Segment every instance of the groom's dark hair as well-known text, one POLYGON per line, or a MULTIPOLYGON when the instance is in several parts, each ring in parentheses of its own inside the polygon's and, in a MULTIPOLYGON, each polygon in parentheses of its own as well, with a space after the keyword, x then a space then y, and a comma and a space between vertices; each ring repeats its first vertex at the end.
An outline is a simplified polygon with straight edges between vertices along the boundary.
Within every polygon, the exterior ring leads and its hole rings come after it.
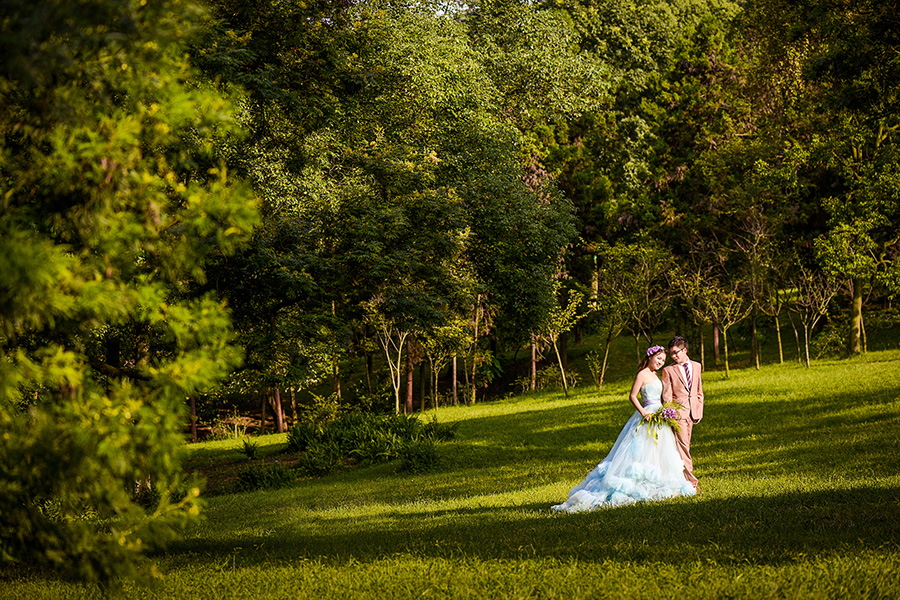
POLYGON ((676 335, 669 342, 667 347, 671 352, 671 349, 676 348, 683 347, 686 351, 690 349, 687 341, 684 337, 676 335))

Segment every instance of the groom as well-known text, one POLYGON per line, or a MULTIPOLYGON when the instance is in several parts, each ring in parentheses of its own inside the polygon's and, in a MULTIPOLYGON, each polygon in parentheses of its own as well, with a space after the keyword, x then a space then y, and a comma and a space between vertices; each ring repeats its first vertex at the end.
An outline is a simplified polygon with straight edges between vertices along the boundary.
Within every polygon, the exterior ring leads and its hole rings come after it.
POLYGON ((687 342, 682 336, 676 336, 668 343, 668 352, 675 362, 664 368, 662 374, 663 391, 662 402, 675 401, 683 406, 678 411, 678 423, 680 431, 675 432, 676 442, 685 466, 684 471, 685 478, 697 489, 698 479, 694 476, 692 459, 690 453, 690 445, 693 426, 702 420, 704 396, 702 388, 700 363, 689 359, 687 342))

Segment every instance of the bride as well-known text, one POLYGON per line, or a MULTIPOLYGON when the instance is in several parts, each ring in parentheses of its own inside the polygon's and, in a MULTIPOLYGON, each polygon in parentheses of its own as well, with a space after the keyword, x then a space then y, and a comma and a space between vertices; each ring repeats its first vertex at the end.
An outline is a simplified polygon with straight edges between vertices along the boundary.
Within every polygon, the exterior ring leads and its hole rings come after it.
POLYGON ((695 487, 684 478, 684 464, 677 449, 673 431, 667 426, 651 427, 646 421, 661 408, 662 383, 655 373, 666 361, 666 352, 662 346, 654 346, 647 349, 645 357, 640 366, 630 393, 630 400, 637 409, 623 428, 608 455, 576 486, 570 492, 566 502, 552 507, 557 512, 576 512, 673 497, 695 495, 695 487))

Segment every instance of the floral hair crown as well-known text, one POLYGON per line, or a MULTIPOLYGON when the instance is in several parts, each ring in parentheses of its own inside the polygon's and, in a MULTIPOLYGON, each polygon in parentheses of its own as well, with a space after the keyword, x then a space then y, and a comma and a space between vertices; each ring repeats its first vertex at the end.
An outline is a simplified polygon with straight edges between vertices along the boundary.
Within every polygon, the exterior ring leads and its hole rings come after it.
POLYGON ((649 347, 646 352, 646 356, 649 357, 654 355, 659 352, 664 350, 664 347, 659 345, 654 345, 656 346, 649 347))

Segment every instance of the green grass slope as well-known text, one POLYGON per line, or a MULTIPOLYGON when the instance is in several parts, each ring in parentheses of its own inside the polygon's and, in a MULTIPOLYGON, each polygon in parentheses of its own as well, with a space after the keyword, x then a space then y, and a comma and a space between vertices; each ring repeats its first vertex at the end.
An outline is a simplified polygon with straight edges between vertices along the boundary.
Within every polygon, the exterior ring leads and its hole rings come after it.
MULTIPOLYGON (((693 453, 703 492, 700 496, 573 515, 556 515, 549 510, 605 455, 631 411, 624 381, 605 387, 602 394, 583 386, 567 401, 561 393, 528 395, 501 402, 439 410, 438 420, 460 423, 456 440, 440 445, 441 463, 436 471, 418 475, 395 473, 392 465, 345 471, 325 478, 301 480, 284 490, 210 496, 204 522, 189 529, 184 539, 156 557, 166 576, 157 588, 126 587, 127 598, 645 598, 649 597, 734 598, 897 598, 900 594, 900 385, 896 352, 885 351, 850 360, 816 362, 809 370, 794 364, 733 371, 729 380, 720 371, 705 374, 706 417, 694 432, 693 453)), ((43 578, 7 576, 0 584, 0 598, 92 598, 98 590, 43 578)), ((192 445, 193 461, 226 462, 239 459, 236 442, 192 445)), ((284 437, 266 436, 261 451, 273 452, 284 437)))

